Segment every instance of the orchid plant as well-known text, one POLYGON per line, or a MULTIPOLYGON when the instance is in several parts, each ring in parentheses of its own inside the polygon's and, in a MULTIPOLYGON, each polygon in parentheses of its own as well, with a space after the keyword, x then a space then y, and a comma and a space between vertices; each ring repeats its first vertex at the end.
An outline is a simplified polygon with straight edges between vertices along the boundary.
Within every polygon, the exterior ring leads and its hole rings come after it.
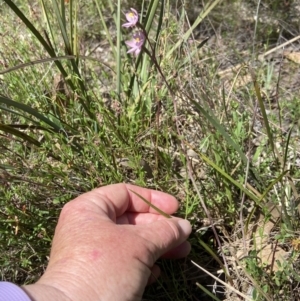
POLYGON ((131 8, 130 11, 131 12, 126 13, 125 16, 128 22, 123 24, 122 27, 128 28, 136 26, 136 25, 138 22, 139 18, 138 13, 135 9, 131 8))
POLYGON ((126 52, 128 53, 132 53, 136 56, 137 56, 141 53, 142 49, 148 54, 152 61, 155 65, 157 69, 162 76, 169 90, 171 91, 170 87, 163 74, 155 55, 155 50, 152 46, 150 42, 148 37, 147 32, 144 27, 140 22, 139 24, 139 16, 138 11, 131 7, 130 11, 125 14, 125 15, 127 22, 123 24, 122 23, 122 27, 128 28, 132 28, 136 29, 131 40, 129 40, 125 41, 125 43, 129 48, 130 49, 126 52), (144 46, 146 40, 147 40, 151 51, 145 47, 144 46))
POLYGON ((133 34, 133 36, 132 40, 126 41, 125 40, 126 45, 130 47, 130 49, 126 52, 129 53, 133 53, 137 56, 141 51, 146 38, 144 32, 140 30, 139 30, 133 34))
POLYGON ((122 27, 129 28, 134 28, 134 27, 138 28, 133 35, 133 37, 131 40, 125 41, 126 45, 129 46, 129 51, 128 49, 127 53, 132 53, 137 56, 138 55, 139 55, 146 39, 146 35, 141 24, 139 24, 139 16, 137 11, 133 8, 131 8, 130 11, 125 14, 125 15, 127 22, 122 25, 122 27))

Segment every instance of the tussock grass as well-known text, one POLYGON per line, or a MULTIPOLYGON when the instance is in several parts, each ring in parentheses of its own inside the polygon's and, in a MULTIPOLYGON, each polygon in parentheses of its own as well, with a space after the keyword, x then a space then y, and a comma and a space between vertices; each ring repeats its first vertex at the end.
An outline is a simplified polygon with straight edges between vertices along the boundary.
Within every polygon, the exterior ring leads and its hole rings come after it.
POLYGON ((138 2, 97 1, 82 3, 75 0, 14 2, 5 0, 0 5, 1 15, 5 16, 0 26, 0 119, 0 207, 1 279, 23 284, 36 281, 45 268, 56 221, 62 206, 75 196, 98 186, 124 181, 169 192, 182 201, 178 215, 191 220, 194 230, 190 238, 193 248, 189 258, 176 262, 160 261, 163 274, 156 284, 145 291, 145 300, 238 300, 237 290, 245 300, 297 300, 299 296, 299 209, 299 92, 294 88, 300 63, 288 61, 279 46, 285 42, 290 52, 298 50, 298 23, 292 17, 298 1, 291 1, 284 8, 281 1, 205 1, 202 5, 189 0, 185 3, 155 0, 138 2), (145 45, 150 55, 144 50, 138 58, 128 54, 124 41, 130 39, 131 32, 120 28, 125 12, 131 7, 138 9, 149 40, 145 45), (279 22, 273 19, 273 13, 282 17, 279 22), (205 269, 200 270, 191 260, 205 269), (210 273, 223 281, 219 283, 210 273))

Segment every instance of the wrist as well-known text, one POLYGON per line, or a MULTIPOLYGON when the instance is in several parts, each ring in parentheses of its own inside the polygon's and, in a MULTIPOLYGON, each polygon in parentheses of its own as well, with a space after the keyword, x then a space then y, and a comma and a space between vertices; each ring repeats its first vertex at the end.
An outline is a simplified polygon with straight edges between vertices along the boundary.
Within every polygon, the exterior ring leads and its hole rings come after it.
POLYGON ((67 297, 65 293, 54 287, 50 285, 48 285, 36 283, 37 284, 27 285, 22 287, 22 288, 32 301, 54 301, 52 300, 61 301, 73 301, 67 297))

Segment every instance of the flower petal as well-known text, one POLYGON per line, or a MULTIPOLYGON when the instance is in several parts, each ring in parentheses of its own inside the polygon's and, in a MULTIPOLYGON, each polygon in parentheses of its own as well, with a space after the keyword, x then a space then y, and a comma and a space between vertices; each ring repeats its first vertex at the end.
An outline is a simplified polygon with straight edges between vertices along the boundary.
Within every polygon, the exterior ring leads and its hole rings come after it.
POLYGON ((136 49, 134 48, 132 48, 128 50, 127 53, 130 53, 134 52, 135 54, 136 49))
POLYGON ((132 11, 133 11, 136 16, 138 16, 138 12, 133 8, 129 9, 132 11))
POLYGON ((130 47, 136 47, 137 45, 136 46, 136 41, 134 40, 130 40, 128 41, 124 41, 126 42, 124 43, 130 47))
POLYGON ((135 52, 134 53, 137 57, 141 51, 141 48, 136 48, 135 52))

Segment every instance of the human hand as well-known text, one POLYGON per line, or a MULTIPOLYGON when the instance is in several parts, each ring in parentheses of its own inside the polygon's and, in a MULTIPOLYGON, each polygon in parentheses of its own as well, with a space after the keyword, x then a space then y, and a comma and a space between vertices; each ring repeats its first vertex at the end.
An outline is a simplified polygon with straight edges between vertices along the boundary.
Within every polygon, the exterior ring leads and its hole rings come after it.
POLYGON ((125 184, 116 184, 96 189, 80 196, 65 205, 62 211, 55 231, 49 263, 45 273, 36 284, 23 287, 28 295, 35 301, 57 300, 76 301, 126 301, 141 300, 146 285, 160 275, 159 267, 155 263, 159 257, 178 258, 186 256, 190 250, 190 244, 186 241, 191 231, 191 227, 188 221, 173 217, 168 219, 159 214, 130 190, 135 191, 163 211, 169 214, 174 213, 178 208, 178 203, 175 198, 165 193, 125 184))

